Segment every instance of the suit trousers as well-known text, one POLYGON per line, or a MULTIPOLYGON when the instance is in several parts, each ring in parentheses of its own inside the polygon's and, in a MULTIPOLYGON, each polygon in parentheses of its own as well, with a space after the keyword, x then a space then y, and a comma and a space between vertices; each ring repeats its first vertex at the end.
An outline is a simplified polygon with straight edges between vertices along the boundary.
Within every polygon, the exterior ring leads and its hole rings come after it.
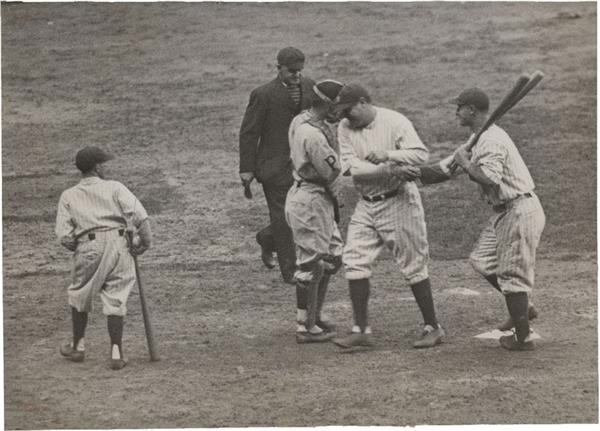
POLYGON ((265 249, 276 252, 281 274, 285 282, 289 283, 293 283, 293 277, 295 270, 295 260, 296 260, 292 230, 287 223, 285 216, 285 208, 286 196, 293 182, 290 177, 290 181, 278 184, 270 183, 264 183, 262 184, 269 211, 270 221, 270 225, 260 231, 257 236, 258 241, 265 249))

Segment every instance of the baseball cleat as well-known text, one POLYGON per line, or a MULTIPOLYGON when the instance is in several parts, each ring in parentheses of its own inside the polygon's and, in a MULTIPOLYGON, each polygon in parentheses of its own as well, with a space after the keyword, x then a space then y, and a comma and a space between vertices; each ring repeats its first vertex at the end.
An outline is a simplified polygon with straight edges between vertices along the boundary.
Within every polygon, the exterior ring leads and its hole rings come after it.
POLYGON ((299 344, 314 343, 318 343, 327 342, 334 338, 336 334, 322 331, 321 333, 315 334, 308 332, 296 332, 296 342, 299 344))
POLYGON ((425 325, 420 339, 415 341, 413 344, 413 347, 418 348, 424 348, 433 347, 443 342, 443 337, 445 336, 445 332, 442 327, 438 324, 436 329, 430 325, 425 325))
POLYGON ((334 338, 333 341, 337 346, 341 347, 343 352, 354 352, 371 350, 374 348, 374 344, 371 339, 371 335, 364 333, 353 333, 343 338, 334 338))
POLYGON ((319 320, 321 319, 317 320, 316 324, 319 328, 323 329, 324 332, 331 333, 335 333, 336 331, 336 326, 334 322, 326 320, 319 320))
POLYGON ((528 351, 535 350, 535 344, 533 340, 521 342, 517 340, 515 333, 510 335, 502 336, 499 340, 501 347, 508 350, 515 351, 528 351))
POLYGON ((119 370, 125 367, 127 363, 127 361, 123 359, 111 359, 110 368, 113 370, 119 370))
POLYGON ((80 351, 73 349, 71 343, 67 343, 60 347, 60 351, 61 355, 73 362, 84 362, 85 353, 84 351, 80 351))
MULTIPOLYGON (((497 327, 497 329, 504 332, 504 331, 508 331, 513 329, 515 325, 511 317, 509 317, 504 323, 497 327)), ((534 306, 530 305, 528 309, 528 317, 529 321, 536 319, 538 317, 538 313, 534 306)))

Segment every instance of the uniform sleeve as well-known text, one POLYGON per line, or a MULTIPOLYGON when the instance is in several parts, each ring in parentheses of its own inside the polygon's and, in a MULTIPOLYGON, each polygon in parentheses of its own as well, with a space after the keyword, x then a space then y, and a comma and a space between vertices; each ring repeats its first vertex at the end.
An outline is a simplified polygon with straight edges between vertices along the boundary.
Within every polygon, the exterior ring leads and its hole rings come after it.
POLYGON ((421 165, 427 163, 429 156, 429 151, 425 146, 419 137, 412 123, 408 119, 402 118, 395 126, 393 132, 396 136, 395 145, 397 149, 388 151, 388 158, 396 163, 414 165, 421 165))
POLYGON ((343 175, 350 175, 357 178, 370 178, 388 176, 390 171, 388 164, 384 163, 376 165, 365 160, 361 160, 357 155, 353 147, 350 139, 348 135, 348 130, 346 126, 345 127, 342 121, 338 127, 338 138, 341 155, 341 164, 343 175))
POLYGON ((310 135, 305 145, 306 152, 317 174, 328 183, 330 183, 335 180, 341 171, 341 165, 338 156, 333 148, 331 148, 326 138, 322 133, 316 131, 310 135))
POLYGON ((502 178, 504 166, 507 155, 507 149, 497 140, 485 137, 477 145, 477 149, 472 161, 481 168, 482 172, 493 182, 496 184, 500 183, 502 178))
POLYGON ((240 157, 239 172, 254 172, 256 159, 257 149, 265 120, 267 111, 267 103, 263 96, 257 90, 253 90, 250 95, 249 102, 246 109, 240 130, 239 141, 239 153, 240 157))
POLYGON ((59 200, 56 219, 55 233, 58 239, 62 242, 65 238, 75 240, 74 230, 75 232, 75 225, 70 215, 69 206, 67 198, 64 191, 59 200))
POLYGON ((138 228, 142 222, 148 218, 148 214, 142 204, 127 187, 120 183, 116 182, 117 185, 115 193, 115 197, 124 217, 128 223, 138 228))

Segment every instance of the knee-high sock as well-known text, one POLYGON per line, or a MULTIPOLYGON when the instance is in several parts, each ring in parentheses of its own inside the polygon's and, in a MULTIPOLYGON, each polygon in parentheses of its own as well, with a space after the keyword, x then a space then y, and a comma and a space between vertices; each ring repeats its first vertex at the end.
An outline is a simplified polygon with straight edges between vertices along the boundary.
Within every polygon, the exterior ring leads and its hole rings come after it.
POLYGON ((305 287, 299 284, 296 284, 296 297, 297 309, 304 310, 306 310, 307 306, 307 291, 305 287))
POLYGON ((320 281, 318 286, 317 309, 317 313, 316 317, 317 321, 321 321, 321 314, 325 299, 331 275, 329 274, 323 274, 320 281))
POLYGON ((504 295, 509 313, 515 325, 515 330, 518 341, 523 342, 529 334, 530 328, 529 329, 528 310, 528 297, 526 292, 519 292, 515 293, 511 293, 504 295))
POLYGON ((123 316, 109 315, 107 318, 107 325, 111 344, 111 348, 113 345, 117 345, 122 358, 123 358, 122 351, 122 338, 123 332, 124 320, 123 316))
POLYGON ((411 284, 411 289, 424 320, 424 323, 437 328, 437 322, 429 277, 428 278, 412 285, 411 284))
POLYGON ((85 337, 85 332, 88 320, 88 312, 78 312, 75 307, 71 307, 72 315, 73 342, 73 348, 76 349, 80 340, 85 337))
POLYGON ((307 297, 307 315, 306 328, 309 332, 316 325, 318 309, 318 290, 323 273, 323 265, 316 265, 313 271, 313 278, 310 282, 306 287, 307 297))
POLYGON ((491 274, 487 276, 485 276, 485 278, 494 288, 500 292, 502 292, 500 286, 498 282, 497 275, 495 274, 491 274))
MULTIPOLYGON (((498 282, 497 276, 496 274, 492 274, 490 275, 485 277, 488 282, 496 289, 500 292, 502 293, 502 291, 498 282)), ((532 306, 533 304, 532 300, 531 300, 528 295, 528 306, 532 306)))
POLYGON ((356 325, 358 325, 362 332, 364 332, 368 325, 368 302, 370 291, 370 286, 369 279, 361 279, 357 280, 349 280, 349 288, 353 309, 354 318, 356 325))

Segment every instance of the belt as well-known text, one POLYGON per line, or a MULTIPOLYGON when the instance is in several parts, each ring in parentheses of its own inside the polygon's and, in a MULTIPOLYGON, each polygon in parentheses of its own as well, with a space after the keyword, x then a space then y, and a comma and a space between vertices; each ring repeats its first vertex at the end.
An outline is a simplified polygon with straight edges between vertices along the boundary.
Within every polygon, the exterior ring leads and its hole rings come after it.
POLYGON ((370 202, 378 202, 395 196, 399 194, 400 190, 401 189, 397 189, 395 190, 389 191, 382 194, 371 196, 367 196, 363 195, 362 198, 367 201, 370 202))
MULTIPOLYGON (((96 239, 96 234, 94 233, 89 233, 86 235, 89 240, 92 241, 96 239)), ((124 236, 125 230, 126 229, 119 229, 118 232, 119 236, 124 236)))
POLYGON ((512 204, 519 200, 523 198, 529 198, 534 197, 532 193, 528 192, 528 193, 523 194, 516 197, 512 199, 501 204, 495 205, 492 207, 495 212, 500 212, 498 213, 504 212, 512 206, 512 204))

